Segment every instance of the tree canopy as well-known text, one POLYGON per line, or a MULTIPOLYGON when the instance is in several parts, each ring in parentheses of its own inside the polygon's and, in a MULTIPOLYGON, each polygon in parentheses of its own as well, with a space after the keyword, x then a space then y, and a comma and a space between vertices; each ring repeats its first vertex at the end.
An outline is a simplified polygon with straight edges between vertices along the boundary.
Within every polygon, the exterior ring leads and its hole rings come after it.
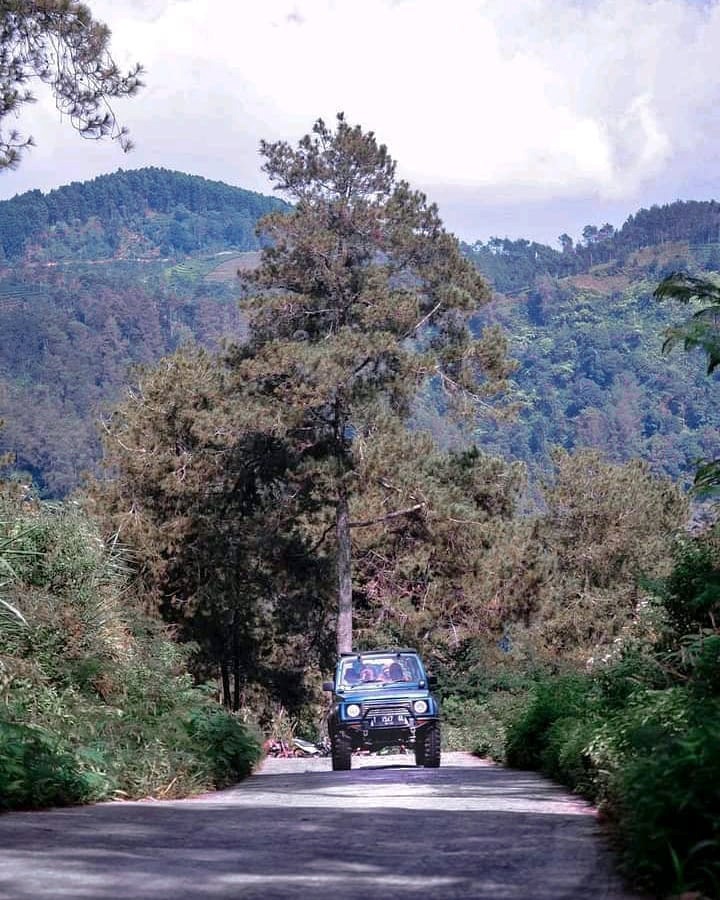
POLYGON ((640 573, 653 576, 663 569, 669 537, 686 509, 678 492, 655 480, 642 465, 608 466, 595 454, 557 458, 557 483, 545 494, 542 514, 517 516, 525 502, 523 469, 470 448, 450 453, 417 427, 419 397, 432 395, 446 417, 486 411, 509 371, 503 335, 491 327, 477 338, 471 317, 489 298, 485 283, 440 222, 436 208, 396 176, 394 162, 372 133, 349 125, 341 115, 333 130, 320 120, 295 148, 284 142, 262 145, 267 173, 293 205, 273 212, 259 224, 266 241, 258 268, 242 277, 248 291, 240 302, 248 317, 247 337, 210 355, 187 348, 142 373, 128 400, 107 424, 108 460, 116 479, 98 492, 100 503, 143 566, 143 573, 165 615, 202 646, 208 666, 221 671, 226 701, 238 706, 240 694, 282 677, 298 686, 311 667, 329 665, 332 622, 339 651, 385 642, 397 646, 411 641, 447 671, 459 672, 472 654, 526 653, 552 666, 555 656, 581 663, 599 645, 607 647, 638 618, 640 573), (647 521, 658 525, 648 539, 647 521))

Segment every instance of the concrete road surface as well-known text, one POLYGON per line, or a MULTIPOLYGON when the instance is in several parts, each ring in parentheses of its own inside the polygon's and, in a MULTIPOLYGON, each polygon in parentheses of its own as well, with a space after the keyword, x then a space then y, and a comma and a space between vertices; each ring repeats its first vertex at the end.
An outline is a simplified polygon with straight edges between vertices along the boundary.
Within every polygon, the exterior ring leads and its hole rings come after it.
POLYGON ((348 900, 392 900, 396 898, 512 898, 516 900, 624 900, 630 898, 614 875, 592 809, 536 775, 493 767, 465 754, 444 754, 441 769, 415 769, 407 756, 353 758, 353 771, 332 773, 329 760, 268 759, 258 773, 235 788, 184 801, 110 803, 42 812, 8 813, 0 816, 0 897, 21 900, 50 898, 146 900, 204 898, 348 900))

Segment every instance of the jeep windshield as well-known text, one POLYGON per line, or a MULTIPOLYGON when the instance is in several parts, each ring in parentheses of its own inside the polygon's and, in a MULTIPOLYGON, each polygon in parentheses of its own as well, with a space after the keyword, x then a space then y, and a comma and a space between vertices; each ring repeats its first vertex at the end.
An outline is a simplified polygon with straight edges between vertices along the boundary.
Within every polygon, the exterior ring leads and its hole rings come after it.
POLYGON ((361 654, 341 659, 337 675, 337 686, 342 689, 365 688, 381 688, 388 685, 407 684, 416 684, 425 677, 416 654, 387 653, 389 654, 361 654))

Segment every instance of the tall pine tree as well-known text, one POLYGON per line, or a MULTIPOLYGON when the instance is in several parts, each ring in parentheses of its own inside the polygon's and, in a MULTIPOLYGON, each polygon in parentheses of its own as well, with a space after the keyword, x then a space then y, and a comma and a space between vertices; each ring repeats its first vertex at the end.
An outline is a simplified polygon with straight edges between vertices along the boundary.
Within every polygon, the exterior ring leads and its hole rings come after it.
MULTIPOLYGON (((351 528, 371 524, 351 518, 362 469, 364 447, 375 438, 388 416, 406 420, 419 387, 431 381, 457 407, 485 405, 487 395, 500 388, 508 372, 505 342, 497 329, 490 329, 476 340, 468 325, 468 315, 489 300, 490 293, 474 266, 461 253, 457 239, 444 230, 436 206, 396 176, 396 164, 374 134, 350 125, 340 113, 333 131, 320 119, 295 148, 285 142, 261 143, 265 171, 279 192, 294 204, 292 212, 267 215, 260 227, 268 242, 259 269, 252 275, 254 312, 249 343, 236 349, 234 360, 238 389, 247 401, 263 411, 264 426, 281 432, 299 448, 317 493, 332 514, 336 545, 338 596, 337 645, 339 653, 352 649, 352 611, 351 528)), ((402 505, 388 480, 385 511, 374 523, 422 516, 427 505, 420 486, 402 505)))

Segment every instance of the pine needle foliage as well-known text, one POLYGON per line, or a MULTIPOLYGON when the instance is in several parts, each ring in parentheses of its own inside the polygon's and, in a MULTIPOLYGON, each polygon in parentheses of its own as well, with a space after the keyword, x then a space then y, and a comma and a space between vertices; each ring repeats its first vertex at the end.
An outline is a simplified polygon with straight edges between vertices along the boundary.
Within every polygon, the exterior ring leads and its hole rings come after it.
POLYGON ((249 684, 265 674, 265 682, 297 682, 308 659, 322 653, 326 628, 327 560, 310 551, 317 538, 303 523, 317 505, 296 450, 269 429, 258 428, 262 408, 238 394, 235 372, 222 355, 186 347, 151 370, 137 371, 137 384, 105 425, 106 461, 113 477, 94 486, 94 495, 113 539, 130 549, 148 605, 176 627, 179 639, 194 642, 201 650, 200 674, 221 678, 225 704, 237 709, 249 684))
MULTIPOLYGON (((493 328, 477 340, 467 324, 470 313, 489 300, 489 290, 473 265, 462 254, 457 240, 444 230, 435 205, 396 176, 396 165, 385 146, 339 113, 334 130, 320 119, 295 148, 284 142, 262 143, 263 168, 279 192, 295 205, 289 214, 270 214, 258 226, 268 241, 260 265, 251 278, 253 316, 248 344, 237 348, 234 363, 244 396, 261 405, 263 421, 302 447, 306 459, 317 459, 327 505, 334 510, 338 591, 338 650, 352 647, 351 506, 361 446, 376 439, 380 409, 402 421, 408 417, 412 400, 421 386, 434 379, 455 405, 486 406, 488 397, 502 387, 509 372, 503 336, 493 328)), ((400 506, 385 512, 401 518, 400 506)))
POLYGON ((639 459, 623 464, 611 463, 596 451, 585 450, 571 454, 558 450, 554 455, 555 470, 544 491, 545 512, 537 517, 533 552, 543 554, 546 566, 534 592, 535 603, 526 623, 530 628, 522 638, 545 663, 571 663, 583 667, 589 661, 613 655, 616 642, 629 631, 641 631, 648 626, 641 615, 648 598, 647 583, 667 575, 672 567, 674 543, 687 518, 688 504, 681 490, 668 479, 655 476, 639 459))
MULTIPOLYGON (((88 6, 75 0, 4 0, 0 6, 0 122, 35 99, 27 84, 36 78, 50 86, 58 108, 82 137, 93 139, 109 137, 117 140, 126 152, 132 146, 126 129, 118 124, 111 100, 134 95, 141 86, 141 66, 137 65, 126 73, 122 73, 110 54, 109 46, 110 32, 106 25, 94 19, 88 6)), ((24 138, 14 129, 0 134, 0 169, 17 167, 24 149, 32 145, 32 138, 24 138)))

